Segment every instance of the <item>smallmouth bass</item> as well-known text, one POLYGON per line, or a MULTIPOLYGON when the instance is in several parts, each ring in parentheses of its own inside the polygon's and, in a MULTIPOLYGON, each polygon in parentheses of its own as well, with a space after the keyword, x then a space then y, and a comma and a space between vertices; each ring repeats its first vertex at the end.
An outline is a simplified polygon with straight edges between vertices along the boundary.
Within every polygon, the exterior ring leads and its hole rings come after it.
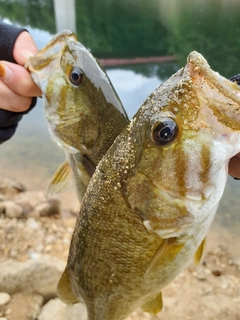
POLYGON ((214 217, 226 183, 229 159, 240 151, 240 87, 211 70, 206 60, 198 52, 192 52, 188 57, 186 66, 175 74, 152 93, 145 101, 124 131, 119 135, 98 165, 85 194, 72 238, 67 265, 58 285, 58 294, 65 303, 75 303, 83 300, 87 307, 89 320, 123 320, 137 308, 141 307, 145 311, 155 314, 162 309, 161 290, 174 279, 194 255, 197 263, 201 258, 205 242, 205 237, 214 217))
POLYGON ((82 44, 78 42, 76 36, 70 31, 64 30, 55 35, 49 43, 34 56, 30 58, 26 66, 36 84, 41 88, 46 117, 50 133, 53 139, 65 152, 68 160, 58 169, 51 182, 48 192, 49 195, 58 194, 68 188, 70 172, 70 166, 74 179, 79 201, 81 202, 88 184, 97 164, 109 148, 117 136, 126 126, 129 122, 128 118, 119 98, 112 85, 105 71, 87 49, 82 44))

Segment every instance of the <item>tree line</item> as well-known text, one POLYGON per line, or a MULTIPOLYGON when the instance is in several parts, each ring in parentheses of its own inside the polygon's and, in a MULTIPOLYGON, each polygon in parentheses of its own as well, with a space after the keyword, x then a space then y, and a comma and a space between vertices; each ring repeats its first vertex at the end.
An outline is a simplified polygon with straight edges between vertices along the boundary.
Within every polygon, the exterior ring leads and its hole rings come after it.
MULTIPOLYGON (((240 54, 240 9, 237 2, 229 2, 228 6, 224 6, 224 1, 220 0, 183 0, 179 1, 155 0, 76 0, 77 34, 78 38, 95 56, 103 58, 112 57, 125 57, 167 55, 171 54, 175 55, 180 66, 184 65, 189 52, 196 50, 203 54, 210 63, 211 67, 227 77, 240 72, 240 64, 239 60, 240 54)), ((0 0, 0 17, 8 17, 11 21, 46 30, 54 34, 55 30, 54 11, 53 1, 41 0, 0 0)))

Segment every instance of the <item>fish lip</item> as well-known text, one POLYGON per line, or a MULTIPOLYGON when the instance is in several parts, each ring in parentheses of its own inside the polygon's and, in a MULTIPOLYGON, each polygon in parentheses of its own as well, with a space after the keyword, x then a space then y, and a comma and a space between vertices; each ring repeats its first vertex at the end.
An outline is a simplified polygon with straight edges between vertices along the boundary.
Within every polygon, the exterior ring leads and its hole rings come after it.
POLYGON ((55 57, 61 50, 62 49, 61 40, 66 40, 66 38, 73 38, 73 41, 77 41, 77 38, 75 34, 70 30, 65 29, 59 32, 51 38, 51 39, 46 46, 45 46, 38 52, 35 55, 31 56, 24 66, 25 68, 31 72, 33 72, 37 69, 41 68, 43 66, 51 60, 53 60, 55 57), (51 52, 52 50, 52 54, 50 56, 49 52, 51 52), (57 45, 59 42, 60 46, 58 47, 57 45))
POLYGON ((76 37, 75 33, 68 29, 65 29, 61 31, 54 35, 48 44, 51 45, 57 40, 61 37, 72 36, 74 36, 76 39, 76 37))
POLYGON ((237 84, 229 80, 222 76, 217 72, 213 71, 206 60, 201 54, 196 51, 192 51, 189 55, 187 59, 187 63, 186 67, 189 74, 190 78, 195 78, 193 77, 197 74, 202 73, 203 77, 214 86, 223 94, 227 97, 231 99, 235 102, 239 104, 240 104, 240 86, 237 84))

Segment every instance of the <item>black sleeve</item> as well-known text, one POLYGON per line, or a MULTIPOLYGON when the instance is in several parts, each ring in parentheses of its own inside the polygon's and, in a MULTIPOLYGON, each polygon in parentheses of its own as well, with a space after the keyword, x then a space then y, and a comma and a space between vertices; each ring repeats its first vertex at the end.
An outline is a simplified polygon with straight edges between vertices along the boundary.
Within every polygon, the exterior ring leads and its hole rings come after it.
POLYGON ((23 28, 15 27, 17 26, 7 24, 1 21, 0 22, 0 60, 3 60, 16 63, 16 62, 13 57, 13 48, 16 40, 20 33, 27 30, 23 28))
MULTIPOLYGON (((0 22, 0 60, 3 60, 11 62, 16 63, 16 62, 13 56, 13 48, 16 40, 20 33, 28 30, 7 24, 1 21, 0 22)), ((35 106, 36 102, 36 98, 33 99, 32 103, 29 109, 25 112, 13 112, 1 109, 0 108, 0 143, 6 141, 12 137, 16 130, 18 123, 21 119, 24 114, 25 114, 35 106)), ((1 108, 1 102, 0 107, 1 108)))

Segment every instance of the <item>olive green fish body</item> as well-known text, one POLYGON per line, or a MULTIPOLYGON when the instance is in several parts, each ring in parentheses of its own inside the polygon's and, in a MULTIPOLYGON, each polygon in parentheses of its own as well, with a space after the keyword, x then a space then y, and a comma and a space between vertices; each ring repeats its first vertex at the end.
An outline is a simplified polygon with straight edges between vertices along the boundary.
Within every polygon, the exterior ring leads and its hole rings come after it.
MULTIPOLYGON (((108 320, 123 319, 153 296, 159 293, 179 272, 179 265, 174 264, 175 259, 186 240, 173 238, 168 251, 168 244, 164 257, 155 264, 150 273, 146 273, 155 254, 164 242, 156 233, 148 231, 144 225, 141 216, 126 203, 124 195, 124 184, 120 187, 119 177, 112 178, 107 157, 101 164, 91 181, 82 205, 72 240, 66 272, 71 281, 72 289, 80 301, 85 301, 88 311, 88 320, 108 320), (114 188, 114 192, 109 193, 109 186, 114 188), (169 271, 172 276, 169 278, 169 271)), ((184 254, 190 259, 194 252, 189 251, 184 254)), ((183 258, 181 268, 186 264, 183 258)), ((64 299, 59 291, 60 297, 64 299)))
MULTIPOLYGON (((96 60, 84 46, 78 42, 75 35, 69 31, 62 31, 55 36, 46 46, 30 59, 26 66, 30 71, 33 79, 42 91, 46 117, 50 133, 53 139, 67 153, 67 160, 71 159, 71 169, 77 188, 77 193, 80 201, 81 201, 93 172, 96 166, 118 135, 125 127, 128 122, 128 118, 119 98, 116 93, 106 73, 96 60)), ((61 192, 67 185, 67 178, 69 171, 65 164, 53 178, 49 191, 50 194, 61 192)))
POLYGON ((67 303, 86 302, 89 320, 122 320, 137 308, 141 306, 145 312, 158 313, 162 307, 161 289, 170 283, 194 255, 196 262, 200 260, 205 243, 205 236, 213 219, 223 192, 227 177, 228 160, 240 151, 240 91, 238 86, 225 79, 210 69, 206 61, 200 54, 194 52, 189 55, 186 67, 180 70, 151 94, 133 118, 128 126, 118 137, 98 165, 85 194, 72 238, 67 266, 58 286, 59 296, 67 303))

